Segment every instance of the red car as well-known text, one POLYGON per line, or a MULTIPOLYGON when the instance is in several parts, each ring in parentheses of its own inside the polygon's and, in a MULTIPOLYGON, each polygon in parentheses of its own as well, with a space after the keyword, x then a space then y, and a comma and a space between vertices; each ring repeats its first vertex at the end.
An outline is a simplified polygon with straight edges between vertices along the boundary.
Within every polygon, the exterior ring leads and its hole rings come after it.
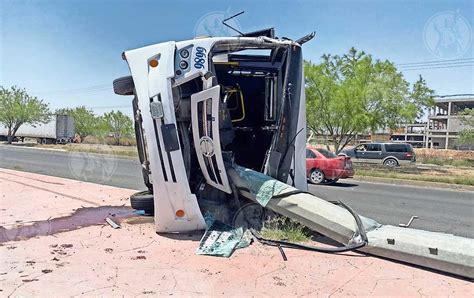
POLYGON ((340 179, 348 178, 352 178, 354 174, 351 158, 347 156, 337 156, 333 153, 325 149, 308 146, 306 149, 306 165, 307 177, 310 182, 314 184, 331 183, 335 182, 340 179))

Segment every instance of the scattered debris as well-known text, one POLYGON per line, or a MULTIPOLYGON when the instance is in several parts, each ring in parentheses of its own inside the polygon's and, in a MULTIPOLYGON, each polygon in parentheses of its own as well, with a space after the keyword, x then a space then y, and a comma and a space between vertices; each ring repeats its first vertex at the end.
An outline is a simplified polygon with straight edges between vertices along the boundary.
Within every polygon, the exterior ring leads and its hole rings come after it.
POLYGON ((141 255, 139 256, 133 257, 130 259, 135 260, 145 260, 146 258, 146 256, 141 255))
POLYGON ((199 255, 207 255, 225 257, 230 257, 235 250, 239 248, 243 248, 249 246, 251 242, 251 237, 247 237, 247 233, 242 227, 234 228, 217 220, 208 222, 208 228, 202 238, 199 246, 196 252, 199 255))
POLYGON ((43 272, 41 273, 47 274, 52 272, 54 270, 49 269, 45 269, 41 271, 43 272))
POLYGON ((273 277, 273 278, 276 282, 275 284, 279 286, 285 286, 286 288, 286 284, 282 282, 282 279, 276 276, 273 277))
POLYGON ((56 266, 57 268, 64 267, 64 265, 69 264, 68 262, 63 262, 56 264, 56 266))
MULTIPOLYGON (((51 251, 51 254, 56 254, 56 253, 60 255, 67 255, 67 252, 63 250, 65 249, 72 248, 73 246, 73 244, 62 244, 58 246, 57 244, 55 245, 49 246, 54 248, 56 248, 51 251)), ((57 259, 55 260, 59 261, 59 259, 57 259)), ((55 259, 55 258, 53 259, 54 261, 55 259)))
POLYGON ((67 255, 67 253, 60 249, 58 249, 53 251, 52 250, 51 254, 55 254, 56 253, 60 255, 67 255))
POLYGON ((221 272, 223 271, 212 272, 211 273, 209 269, 201 269, 200 272, 204 273, 210 276, 217 274, 223 273, 221 272))
POLYGON ((29 282, 40 281, 36 278, 32 279, 24 279, 21 281, 26 283, 29 282))
POLYGON ((54 261, 58 261, 61 260, 56 257, 55 257, 51 260, 54 261))
POLYGON ((104 250, 106 251, 104 252, 111 253, 113 252, 113 249, 111 248, 105 248, 104 250))
POLYGON ((108 216, 105 220, 112 228, 117 229, 122 227, 116 223, 111 219, 108 216))

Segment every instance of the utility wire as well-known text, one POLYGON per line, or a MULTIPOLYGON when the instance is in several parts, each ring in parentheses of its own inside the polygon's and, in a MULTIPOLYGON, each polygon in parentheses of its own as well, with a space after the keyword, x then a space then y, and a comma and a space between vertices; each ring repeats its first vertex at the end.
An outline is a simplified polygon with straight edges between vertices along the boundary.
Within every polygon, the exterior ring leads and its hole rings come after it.
POLYGON ((86 106, 86 108, 91 109, 101 109, 118 108, 132 108, 132 105, 125 105, 127 106, 123 105, 125 106, 102 106, 90 107, 86 106))
POLYGON ((34 94, 41 95, 39 96, 52 95, 70 95, 75 94, 92 93, 96 92, 109 91, 113 89, 111 88, 103 88, 99 89, 92 89, 82 90, 63 92, 45 92, 37 93, 31 92, 34 94))
POLYGON ((419 70, 440 69, 447 68, 470 67, 474 66, 474 58, 470 58, 454 59, 442 60, 438 60, 422 62, 403 63, 395 64, 400 70, 404 71, 419 70))
MULTIPOLYGON (((415 70, 425 70, 429 69, 450 68, 463 67, 470 66, 474 66, 474 58, 471 57, 469 58, 438 60, 419 62, 402 63, 394 64, 402 70, 406 71, 415 70)), ((92 93, 113 90, 113 89, 110 83, 105 83, 107 84, 102 84, 79 88, 46 91, 32 92, 33 94, 42 95, 66 95, 73 94, 92 93)))
POLYGON ((446 66, 451 66, 460 65, 460 66, 468 64, 473 64, 474 62, 474 60, 472 61, 459 62, 447 63, 432 64, 420 65, 415 65, 403 66, 399 66, 397 67, 402 69, 405 68, 412 68, 423 67, 427 67, 446 66))
MULTIPOLYGON (((113 109, 130 108, 131 110, 132 106, 132 105, 125 105, 123 106, 91 106, 83 106, 87 109, 95 110, 98 109, 113 109)), ((59 109, 63 109, 61 108, 56 108, 59 109)))
POLYGON ((464 65, 450 65, 440 66, 428 67, 410 68, 401 68, 402 71, 419 70, 436 69, 451 68, 466 67, 471 66, 469 67, 474 67, 474 64, 466 64, 464 65))
POLYGON ((98 85, 80 88, 70 89, 57 90, 47 91, 31 92, 33 93, 41 95, 50 94, 58 94, 65 93, 67 94, 76 93, 93 92, 106 90, 110 90, 112 89, 111 84, 100 84, 102 85, 98 85))
POLYGON ((456 59, 438 60, 432 61, 418 62, 402 63, 398 63, 395 65, 402 66, 418 65, 423 64, 431 64, 448 63, 461 62, 465 62, 474 61, 474 58, 463 58, 461 59, 456 59))

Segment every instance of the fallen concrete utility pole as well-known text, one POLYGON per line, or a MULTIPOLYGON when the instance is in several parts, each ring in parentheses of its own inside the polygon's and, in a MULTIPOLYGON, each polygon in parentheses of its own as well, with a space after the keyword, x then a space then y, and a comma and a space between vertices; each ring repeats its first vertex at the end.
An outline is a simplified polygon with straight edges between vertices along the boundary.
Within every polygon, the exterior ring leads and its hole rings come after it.
MULTIPOLYGON (((439 233, 380 224, 371 219, 360 216, 366 233, 368 244, 358 250, 370 254, 421 266, 469 278, 474 278, 474 240, 449 234, 439 233)), ((353 237, 357 230, 353 215, 347 210, 310 194, 302 192, 298 193, 297 189, 258 172, 237 166, 228 170, 228 174, 234 184, 242 195, 276 212, 299 222, 311 229, 341 243, 348 243, 353 237), (288 192, 288 196, 283 195, 288 192)))

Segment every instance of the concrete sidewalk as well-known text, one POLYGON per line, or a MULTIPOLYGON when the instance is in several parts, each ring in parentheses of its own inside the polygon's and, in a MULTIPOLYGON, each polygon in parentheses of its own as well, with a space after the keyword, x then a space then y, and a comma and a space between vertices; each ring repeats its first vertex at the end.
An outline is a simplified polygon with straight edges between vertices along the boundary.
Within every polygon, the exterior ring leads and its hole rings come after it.
POLYGON ((474 296, 474 285, 468 281, 381 259, 352 253, 333 255, 286 249, 288 261, 283 261, 278 249, 254 243, 250 247, 236 251, 230 259, 208 257, 194 255, 201 233, 162 236, 155 233, 152 218, 136 216, 129 207, 128 196, 135 191, 28 173, 0 169, 0 296, 119 296, 173 295, 186 296, 344 296, 349 295, 368 296, 474 296), (122 229, 113 229, 103 222, 107 216, 122 224, 122 229))

